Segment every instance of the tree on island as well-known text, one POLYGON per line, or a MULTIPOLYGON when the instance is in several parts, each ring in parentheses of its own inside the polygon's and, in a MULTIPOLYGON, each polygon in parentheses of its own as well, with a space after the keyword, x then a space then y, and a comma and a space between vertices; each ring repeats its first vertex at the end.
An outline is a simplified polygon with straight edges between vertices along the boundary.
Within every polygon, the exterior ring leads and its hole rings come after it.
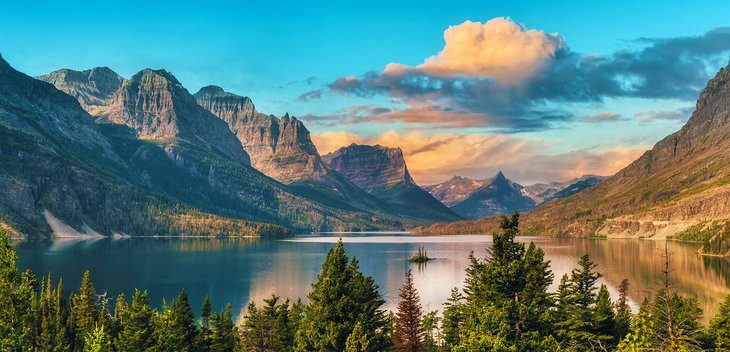
POLYGON ((406 271, 406 279, 404 284, 400 290, 400 300, 398 304, 398 309, 396 313, 393 334, 393 340, 396 351, 401 352, 418 352, 422 351, 424 333, 422 325, 422 307, 420 302, 420 298, 413 282, 413 278, 411 270, 406 271))

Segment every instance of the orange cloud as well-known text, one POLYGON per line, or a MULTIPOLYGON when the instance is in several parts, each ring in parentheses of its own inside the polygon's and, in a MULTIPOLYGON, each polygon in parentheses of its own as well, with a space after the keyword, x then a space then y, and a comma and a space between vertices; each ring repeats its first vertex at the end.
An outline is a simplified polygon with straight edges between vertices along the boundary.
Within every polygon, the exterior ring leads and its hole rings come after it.
POLYGON ((352 143, 363 144, 376 144, 401 148, 413 178, 420 184, 425 185, 438 183, 457 175, 475 178, 482 178, 491 176, 499 170, 503 170, 510 178, 525 184, 548 181, 567 180, 587 174, 610 175, 620 170, 634 160, 649 147, 627 148, 620 147, 601 150, 582 150, 565 153, 548 154, 544 151, 553 145, 549 142, 517 138, 508 135, 490 134, 447 134, 399 133, 392 130, 381 135, 370 137, 348 132, 328 132, 312 135, 314 142, 321 154, 325 154, 352 143))
MULTIPOLYGON (((515 23, 509 18, 498 17, 484 23, 467 21, 459 25, 449 27, 444 33, 445 46, 437 55, 427 58, 424 63, 415 67, 416 70, 438 77, 467 76, 476 76, 491 77, 502 84, 518 83, 529 77, 547 61, 554 57, 558 51, 566 49, 563 38, 556 34, 547 34, 543 31, 528 29, 521 25, 515 23)), ((385 73, 396 75, 413 69, 412 67, 396 63, 386 65, 385 73)))

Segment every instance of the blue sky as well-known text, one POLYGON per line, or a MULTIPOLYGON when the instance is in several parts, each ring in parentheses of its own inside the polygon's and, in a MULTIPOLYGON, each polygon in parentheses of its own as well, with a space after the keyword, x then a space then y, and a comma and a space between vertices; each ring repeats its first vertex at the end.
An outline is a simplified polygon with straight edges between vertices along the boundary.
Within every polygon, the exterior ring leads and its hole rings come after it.
MULTIPOLYGON (((368 91, 367 95, 332 88, 337 79, 350 76, 363 81, 368 72, 382 73, 388 63, 398 63, 417 70, 420 63, 444 49, 444 30, 468 20, 482 23, 503 16, 525 29, 558 34, 565 46, 564 51, 584 57, 591 55, 607 57, 623 50, 634 50, 653 45, 636 39, 696 37, 729 25, 727 18, 730 6, 728 1, 670 2, 611 1, 599 5, 584 1, 511 1, 507 2, 475 1, 260 2, 230 1, 120 2, 4 1, 0 15, 0 54, 15 68, 32 76, 63 68, 82 69, 107 65, 127 78, 144 67, 168 69, 192 92, 207 84, 217 84, 234 93, 251 96, 260 111, 279 115, 288 112, 305 118, 322 152, 347 142, 402 144, 418 182, 431 184, 455 174, 485 178, 500 169, 522 183, 570 177, 582 172, 611 173, 667 134, 679 128, 685 120, 670 114, 679 111, 688 115, 695 100, 687 93, 650 97, 611 93, 589 101, 557 99, 540 100, 540 110, 524 110, 532 101, 502 119, 521 118, 521 114, 536 114, 528 129, 507 120, 494 124, 491 120, 466 127, 424 123, 401 117, 389 122, 363 111, 354 121, 345 117, 355 107, 399 109, 405 114, 425 105, 447 113, 453 108, 461 114, 492 114, 491 108, 464 102, 452 106, 452 97, 442 91, 437 105, 421 92, 404 98, 392 90, 368 91), (478 158, 462 158, 441 164, 433 162, 446 152, 453 154, 466 135, 478 142, 460 146, 465 150, 481 147, 478 158), (321 90, 321 98, 302 101, 301 94, 321 90), (566 115, 544 124, 542 114, 553 115, 566 115), (423 152, 427 149, 449 144, 453 149, 423 152), (546 170, 536 171, 536 157, 546 170)), ((730 57, 717 49, 707 63, 708 72, 723 66, 730 57)), ((705 81, 708 73, 696 73, 705 81)))

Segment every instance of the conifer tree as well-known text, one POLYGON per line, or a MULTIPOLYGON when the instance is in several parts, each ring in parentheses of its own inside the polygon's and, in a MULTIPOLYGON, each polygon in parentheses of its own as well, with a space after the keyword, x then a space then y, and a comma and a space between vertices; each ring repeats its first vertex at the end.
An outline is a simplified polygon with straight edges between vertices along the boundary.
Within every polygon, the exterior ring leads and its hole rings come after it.
POLYGON ((194 350, 196 339, 198 332, 193 313, 188 298, 186 291, 183 289, 178 296, 172 303, 156 320, 155 330, 157 337, 156 350, 161 352, 164 351, 178 351, 182 352, 194 350))
POLYGON ((222 352, 233 351, 236 347, 236 333, 234 324, 232 320, 232 308, 230 304, 228 304, 223 312, 216 312, 211 315, 211 331, 209 347, 209 352, 222 352))
POLYGON ((248 351, 289 351, 293 349, 294 343, 293 336, 294 332, 291 319, 288 300, 283 303, 279 303, 280 298, 273 294, 272 297, 264 300, 265 306, 260 309, 252 301, 248 306, 246 318, 240 332, 242 348, 248 351))
POLYGON ((599 290, 593 310, 592 319, 593 331, 596 337, 595 345, 607 349, 611 349, 616 343, 615 338, 617 334, 613 306, 607 286, 604 283, 599 290))
POLYGON ((156 313, 148 306, 148 295, 146 291, 142 292, 136 289, 131 304, 123 309, 121 313, 119 331, 115 345, 118 350, 130 352, 142 352, 152 348, 155 345, 153 319, 156 313))
POLYGON ((117 337, 119 332, 121 329, 123 317, 128 306, 124 293, 122 293, 117 296, 112 323, 111 335, 115 338, 117 337))
POLYGON ((109 332, 105 330, 104 325, 100 324, 96 324, 94 329, 88 333, 84 337, 84 345, 83 352, 112 352, 112 347, 109 332))
POLYGON ((30 270, 20 274, 17 269, 17 258, 9 242, 9 236, 5 230, 0 227, 0 351, 20 351, 33 345, 33 337, 37 319, 37 304, 35 292, 35 287, 37 280, 30 270))
POLYGON ((623 279, 618 289, 619 295, 616 305, 615 323, 616 325, 616 341, 621 341, 628 332, 631 326, 631 309, 628 302, 628 297, 629 283, 628 279, 623 279))
POLYGON ((466 317, 464 298, 457 288, 453 288, 450 296, 444 304, 444 308, 442 328, 443 342, 444 349, 449 350, 460 343, 460 331, 465 321, 466 317))
POLYGON ((441 320, 438 315, 438 311, 432 311, 425 314, 422 320, 422 324, 424 332, 424 336, 423 349, 426 352, 436 352, 441 342, 441 333, 439 328, 439 324, 441 320))
POLYGON ((78 292, 71 297, 71 311, 73 318, 74 332, 76 343, 75 342, 76 350, 81 350, 86 336, 94 330, 98 319, 99 311, 99 307, 96 301, 96 293, 90 275, 90 271, 86 270, 83 275, 81 285, 78 292))
POLYGON ((412 273, 409 269, 406 274, 406 279, 400 291, 400 298, 394 324, 393 337, 394 345, 397 352, 418 352, 422 351, 422 347, 424 334, 421 321, 423 312, 418 293, 414 286, 412 273))
POLYGON ((310 302, 306 309, 306 313, 296 337, 296 351, 325 351, 340 352, 345 349, 346 340, 351 334, 356 324, 360 322, 369 340, 367 351, 381 351, 388 350, 392 344, 385 312, 379 308, 384 302, 373 279, 360 273, 358 261, 354 258, 349 262, 341 239, 337 245, 330 249, 323 264, 322 269, 308 296, 310 302))
POLYGON ((206 295, 202 306, 200 327, 197 346, 199 350, 203 351, 207 351, 209 347, 211 329, 210 331, 210 320, 212 312, 212 309, 209 297, 210 296, 206 295))
POLYGON ((346 341, 345 352, 363 352, 368 351, 368 344, 367 336, 364 331, 362 324, 358 322, 355 326, 352 332, 348 337, 346 341))
POLYGON ((713 340, 715 351, 730 351, 730 294, 725 299, 715 317, 710 321, 709 334, 713 340))

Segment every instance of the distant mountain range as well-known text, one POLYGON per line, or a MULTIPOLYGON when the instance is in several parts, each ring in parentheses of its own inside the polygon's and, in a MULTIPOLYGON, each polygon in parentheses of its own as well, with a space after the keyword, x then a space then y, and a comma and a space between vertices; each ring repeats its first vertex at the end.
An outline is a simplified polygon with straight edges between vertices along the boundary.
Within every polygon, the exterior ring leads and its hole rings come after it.
POLYGON ((574 179, 566 182, 540 183, 525 187, 507 179, 501 171, 492 178, 477 180, 456 176, 445 182, 439 184, 423 187, 435 197, 463 217, 470 219, 475 219, 498 214, 510 214, 516 211, 523 212, 529 211, 542 204, 569 196, 601 182, 605 177, 589 175, 574 179))
POLYGON ((437 220, 453 220, 459 217, 445 207, 434 207, 427 213, 397 211, 391 199, 378 198, 377 184, 367 191, 326 164, 319 155, 302 122, 286 114, 281 118, 257 112, 250 99, 226 92, 222 88, 209 86, 192 95, 168 71, 145 69, 127 79, 104 67, 81 71, 63 69, 33 79, 15 70, 0 57, 0 163, 0 186, 9 191, 0 194, 0 226, 10 229, 16 235, 41 238, 51 234, 86 235, 192 235, 279 234, 296 231, 403 229, 437 220))
MULTIPOLYGON (((666 137, 628 166, 599 184, 566 198, 548 203, 524 215, 522 222, 527 232, 541 235, 662 238, 669 236, 706 241, 706 251, 725 254, 730 250, 730 174, 730 67, 724 67, 705 87, 698 98, 695 110, 686 124, 678 131, 666 137)), ((418 229, 419 233, 478 233, 495 230, 499 220, 492 217, 474 221, 465 221, 448 224, 437 224, 431 227, 418 229)))

